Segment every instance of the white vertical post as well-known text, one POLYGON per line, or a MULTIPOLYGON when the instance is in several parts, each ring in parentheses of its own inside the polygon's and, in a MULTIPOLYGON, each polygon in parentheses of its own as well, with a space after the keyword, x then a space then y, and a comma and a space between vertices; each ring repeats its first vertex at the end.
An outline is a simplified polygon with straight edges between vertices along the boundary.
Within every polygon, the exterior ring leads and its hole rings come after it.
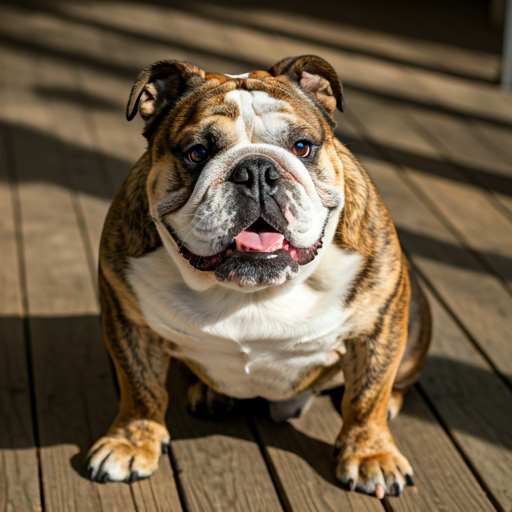
POLYGON ((507 3, 504 30, 503 52, 502 59, 501 82, 502 86, 506 88, 512 88, 512 0, 508 0, 507 3))

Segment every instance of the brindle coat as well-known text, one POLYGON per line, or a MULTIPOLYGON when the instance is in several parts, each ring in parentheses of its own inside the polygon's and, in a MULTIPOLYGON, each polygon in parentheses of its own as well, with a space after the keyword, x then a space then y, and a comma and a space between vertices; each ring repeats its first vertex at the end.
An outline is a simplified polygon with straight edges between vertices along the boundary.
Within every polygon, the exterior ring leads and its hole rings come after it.
MULTIPOLYGON (((155 224, 156 218, 179 210, 190 196, 199 174, 183 163, 182 150, 186 142, 209 129, 210 144, 219 148, 228 143, 232 125, 239 115, 236 105, 223 101, 227 92, 238 89, 263 91, 292 105, 306 128, 314 131, 323 149, 307 165, 320 191, 324 180, 344 191, 344 202, 331 243, 338 248, 359 254, 363 261, 344 298, 344 307, 351 309, 355 327, 340 336, 339 359, 335 365, 314 368, 303 373, 299 381, 290 384, 289 394, 296 395, 308 389, 318 391, 344 381, 345 391, 342 402, 343 427, 337 442, 338 462, 336 473, 339 480, 349 486, 382 497, 384 491, 400 495, 404 484, 412 482, 410 465, 396 448, 386 422, 400 411, 404 391, 417 380, 429 345, 431 325, 428 304, 403 254, 391 219, 375 187, 356 159, 333 135, 332 110, 344 107, 342 88, 332 67, 318 57, 308 56, 281 61, 267 72, 257 71, 240 78, 206 72, 186 63, 168 61, 157 63, 143 71, 134 86, 127 109, 128 120, 139 110, 146 123, 144 134, 148 140, 148 149, 132 170, 114 199, 106 220, 101 241, 99 281, 105 339, 116 368, 121 391, 120 411, 109 432, 91 448, 87 463, 89 478, 100 481, 131 481, 151 475, 156 468, 161 450, 167 450, 170 438, 164 422, 168 399, 165 384, 171 353, 180 358, 178 347, 148 326, 128 277, 130 263, 162 248, 162 240, 155 224), (327 160, 335 173, 330 176, 321 175, 327 160), (211 122, 212 113, 223 118, 214 127, 211 122), (173 170, 162 178, 162 168, 173 170)), ((222 391, 201 366, 184 360, 210 389, 207 393, 210 400, 222 391)), ((306 281, 307 286, 320 292, 326 281, 314 273, 306 281)), ((205 387, 195 386, 189 395, 194 407, 202 397, 205 387)), ((336 274, 336 267, 327 271, 336 274)), ((325 205, 330 201, 326 192, 325 205)))

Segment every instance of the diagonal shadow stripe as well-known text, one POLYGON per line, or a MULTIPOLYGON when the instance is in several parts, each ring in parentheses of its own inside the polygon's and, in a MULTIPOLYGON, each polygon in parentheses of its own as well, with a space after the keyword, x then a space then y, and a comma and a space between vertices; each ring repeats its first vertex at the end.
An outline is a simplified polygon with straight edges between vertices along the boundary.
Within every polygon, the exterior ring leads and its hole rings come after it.
MULTIPOLYGON (((172 39, 172 32, 165 38, 118 27, 98 20, 89 20, 42 5, 38 5, 37 10, 52 15, 62 20, 78 23, 111 32, 117 35, 134 38, 140 41, 156 44, 166 45, 212 58, 224 60, 236 65, 243 66, 245 70, 266 69, 272 64, 265 59, 258 60, 232 55, 207 48, 203 46, 186 43, 177 38, 172 39)), ((406 98, 397 93, 380 90, 353 82, 342 77, 342 81, 345 87, 381 98, 429 109, 465 119, 472 118, 479 121, 502 127, 512 127, 512 119, 501 119, 487 115, 481 112, 469 112, 440 104, 436 104, 419 98, 406 98)), ((39 42, 32 42, 20 37, 1 35, 0 44, 14 45, 26 50, 35 51, 40 50, 59 58, 78 58, 80 63, 90 65, 97 62, 100 69, 135 78, 137 73, 130 73, 125 66, 100 61, 99 59, 63 49, 57 49, 39 42)), ((232 26, 239 26, 233 22, 232 26)))
MULTIPOLYGON (((449 243, 396 226, 399 237, 403 245, 408 251, 425 258, 461 268, 465 268, 478 273, 487 272, 476 258, 472 255, 470 251, 464 247, 449 243)), ((489 265, 493 266, 503 279, 512 282, 512 258, 498 254, 492 251, 484 251, 480 250, 478 253, 480 257, 485 259, 489 265)))
MULTIPOLYGON (((214 12, 210 9, 206 12, 195 3, 185 4, 181 2, 152 0, 153 4, 170 7, 194 14, 197 17, 207 20, 215 20, 222 23, 231 22, 237 26, 273 36, 285 37, 296 41, 356 55, 414 68, 482 83, 497 83, 498 75, 491 80, 485 77, 434 65, 430 65, 416 61, 385 54, 376 50, 372 51, 345 44, 331 42, 327 40, 309 36, 306 32, 299 33, 291 29, 282 29, 266 26, 261 22, 252 21, 247 15, 241 20, 242 13, 230 13, 226 11, 223 16, 214 12)), ((340 30, 344 29, 340 25, 340 30)))
POLYGON ((458 163, 445 161, 428 157, 392 147, 371 140, 372 148, 363 142, 355 140, 350 136, 345 136, 342 128, 337 130, 337 136, 343 141, 348 141, 349 147, 353 152, 368 156, 375 157, 375 150, 385 154, 390 162, 399 164, 409 168, 444 178, 449 180, 467 184, 468 183, 478 186, 483 186, 498 193, 512 196, 512 168, 510 177, 487 169, 483 169, 458 163))

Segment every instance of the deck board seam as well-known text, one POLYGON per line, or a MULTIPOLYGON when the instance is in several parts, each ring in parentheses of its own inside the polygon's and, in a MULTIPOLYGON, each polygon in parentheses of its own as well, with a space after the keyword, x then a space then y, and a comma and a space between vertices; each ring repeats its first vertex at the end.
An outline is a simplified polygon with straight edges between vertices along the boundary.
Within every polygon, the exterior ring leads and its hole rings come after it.
POLYGON ((41 443, 40 442, 35 393, 34 370, 32 362, 32 349, 28 310, 28 294, 25 263, 25 258, 22 228, 22 218, 21 201, 19 195, 18 183, 19 183, 9 130, 5 127, 2 139, 6 142, 5 146, 7 165, 7 175, 9 183, 14 229, 14 241, 16 254, 20 299, 22 327, 25 346, 25 351, 30 402, 31 418, 35 444, 35 453, 37 461, 39 495, 41 511, 45 512, 44 490, 40 452, 41 443))
POLYGON ((512 391, 512 384, 496 367, 479 344, 465 327, 463 323, 459 320, 457 316, 447 304, 428 278, 414 262, 409 253, 404 249, 403 249, 413 268, 420 278, 424 285, 426 285, 432 294, 440 304, 445 311, 463 333, 470 344, 485 361, 493 371, 493 375, 497 376, 501 382, 505 385, 508 390, 512 391))
POLYGON ((286 491, 279 478, 278 472, 273 463, 270 456, 267 452, 264 442, 263 442, 259 433, 253 417, 251 413, 246 413, 245 418, 252 435, 258 446, 275 489, 280 503, 283 510, 287 512, 293 512, 293 508, 286 495, 286 491))
MULTIPOLYGON (((169 458, 172 471, 175 482, 178 495, 181 507, 184 512, 193 512, 193 509, 188 506, 187 505, 186 495, 181 482, 179 475, 182 470, 180 469, 173 450, 172 443, 171 441, 169 448, 169 451, 167 455, 169 458)), ((172 431, 171 433, 171 440, 172 438, 172 431)))
POLYGON ((448 425, 437 410, 435 406, 428 396, 428 393, 423 388, 420 381, 414 386, 450 440, 468 468, 479 484, 482 490, 493 506, 498 512, 506 512, 495 497, 474 465, 463 449, 460 444, 452 433, 448 425))

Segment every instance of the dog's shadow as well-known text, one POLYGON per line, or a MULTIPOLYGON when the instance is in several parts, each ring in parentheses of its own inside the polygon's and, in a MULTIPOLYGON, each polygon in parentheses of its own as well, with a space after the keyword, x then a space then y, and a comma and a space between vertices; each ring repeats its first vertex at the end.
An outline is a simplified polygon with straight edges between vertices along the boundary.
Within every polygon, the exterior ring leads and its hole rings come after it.
MULTIPOLYGON (((173 362, 169 380, 169 388, 172 392, 167 418, 167 422, 173 442, 201 439, 213 442, 217 436, 239 439, 258 444, 270 458, 274 449, 293 453, 302 459, 322 478, 328 482, 335 484, 334 473, 333 442, 341 427, 341 417, 331 403, 331 394, 317 398, 307 412, 299 418, 277 423, 270 418, 268 411, 268 402, 262 399, 236 400, 234 409, 228 413, 213 417, 209 417, 193 415, 187 410, 186 393, 189 385, 194 382, 195 377, 180 363, 173 362)), ((341 396, 342 389, 332 391, 333 403, 341 396)), ((233 443, 234 450, 238 443, 233 443)))

